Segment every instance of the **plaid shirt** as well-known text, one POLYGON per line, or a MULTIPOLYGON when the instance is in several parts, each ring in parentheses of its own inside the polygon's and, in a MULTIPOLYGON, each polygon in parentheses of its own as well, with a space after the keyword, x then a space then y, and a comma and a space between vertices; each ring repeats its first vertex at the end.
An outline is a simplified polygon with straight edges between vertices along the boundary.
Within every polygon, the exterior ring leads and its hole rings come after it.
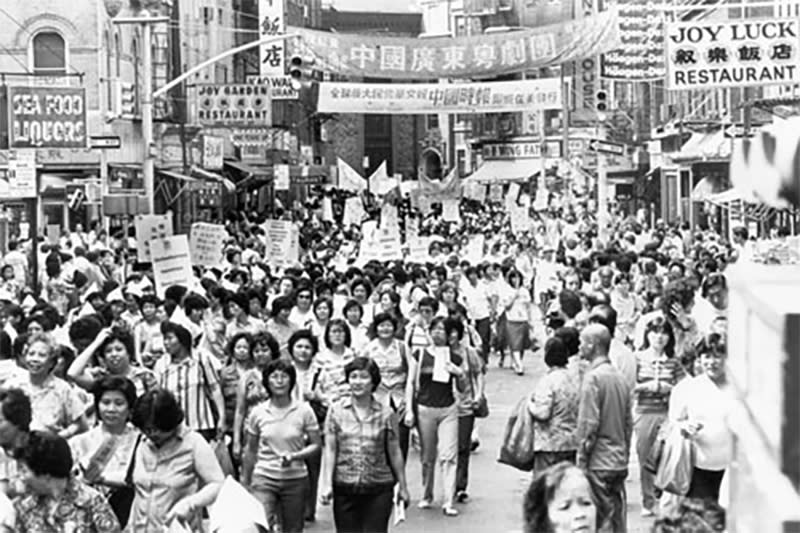
MULTIPOLYGON (((214 365, 215 359, 198 352, 193 352, 190 356, 179 362, 173 362, 169 354, 164 355, 156 364, 154 370, 158 378, 160 387, 171 392, 176 398, 184 412, 186 426, 197 431, 216 429, 217 425, 213 415, 211 394, 220 387, 220 380, 218 370, 214 365)), ((225 416, 225 412, 218 415, 225 416)))
POLYGON ((360 419, 353 406, 352 397, 347 397, 332 407, 327 416, 325 429, 326 439, 335 439, 337 446, 337 453, 334 466, 334 485, 352 490, 365 491, 380 491, 395 485, 395 477, 389 462, 387 449, 391 442, 397 443, 399 429, 397 417, 390 408, 373 399, 366 419, 360 419))

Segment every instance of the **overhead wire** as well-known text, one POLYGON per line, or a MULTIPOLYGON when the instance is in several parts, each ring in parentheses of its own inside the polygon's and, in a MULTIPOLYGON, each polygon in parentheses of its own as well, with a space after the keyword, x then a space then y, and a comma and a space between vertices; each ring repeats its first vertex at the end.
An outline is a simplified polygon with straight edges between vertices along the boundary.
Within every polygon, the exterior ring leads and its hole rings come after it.
MULTIPOLYGON (((2 13, 30 36, 34 36, 34 34, 31 30, 27 28, 7 11, 2 7, 0 7, 0 13, 2 13)), ((66 48, 65 50, 65 67, 73 70, 75 74, 82 76, 85 74, 79 71, 71 65, 67 63, 66 58, 66 48)), ((58 57, 58 52, 48 45, 49 44, 44 43, 43 45, 45 49, 52 53, 54 56, 58 57)), ((66 40, 65 42, 65 49, 66 47, 66 40)))

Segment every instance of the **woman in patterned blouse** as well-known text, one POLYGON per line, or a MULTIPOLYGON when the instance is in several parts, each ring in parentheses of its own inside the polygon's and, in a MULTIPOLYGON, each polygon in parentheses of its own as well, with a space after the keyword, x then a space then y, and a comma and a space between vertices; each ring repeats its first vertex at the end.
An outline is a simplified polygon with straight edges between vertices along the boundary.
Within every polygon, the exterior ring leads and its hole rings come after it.
POLYGON ((544 360, 548 368, 547 374, 538 382, 529 404, 529 410, 535 421, 534 438, 534 475, 539 474, 549 467, 563 461, 575 463, 578 442, 576 434, 579 402, 579 383, 568 370, 569 353, 563 341, 558 337, 553 337, 546 342, 544 360))

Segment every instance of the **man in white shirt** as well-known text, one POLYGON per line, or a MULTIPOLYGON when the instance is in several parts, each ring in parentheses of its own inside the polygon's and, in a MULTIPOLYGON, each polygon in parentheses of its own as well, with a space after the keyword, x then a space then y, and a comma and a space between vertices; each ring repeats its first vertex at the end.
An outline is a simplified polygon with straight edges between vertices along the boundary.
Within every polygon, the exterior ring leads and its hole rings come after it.
POLYGON ((466 308, 477 332, 481 339, 481 349, 480 354, 486 364, 488 361, 491 319, 493 312, 493 306, 489 290, 484 280, 480 279, 477 267, 470 266, 465 271, 465 276, 460 285, 460 293, 462 301, 466 308))

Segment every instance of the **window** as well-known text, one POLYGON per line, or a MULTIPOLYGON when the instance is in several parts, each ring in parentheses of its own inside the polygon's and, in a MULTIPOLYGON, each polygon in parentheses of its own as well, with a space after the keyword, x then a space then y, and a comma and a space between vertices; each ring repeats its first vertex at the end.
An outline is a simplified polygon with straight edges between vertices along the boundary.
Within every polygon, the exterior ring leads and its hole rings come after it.
POLYGON ((141 88, 141 84, 139 62, 139 47, 138 40, 134 39, 132 42, 131 49, 133 71, 134 79, 133 83, 134 85, 134 100, 136 108, 134 114, 139 114, 138 106, 140 101, 141 88))
POLYGON ((116 78, 120 78, 121 68, 121 58, 122 54, 119 34, 115 34, 114 39, 115 68, 115 74, 116 78))
POLYGON ((106 31, 103 38, 103 44, 105 52, 106 65, 105 66, 106 102, 106 106, 108 111, 112 110, 113 91, 111 79, 112 70, 111 51, 111 44, 108 30, 106 31))
POLYGON ((57 32, 40 32, 34 36, 32 43, 33 45, 33 68, 35 73, 39 74, 58 75, 62 75, 66 74, 66 47, 64 39, 57 32))

